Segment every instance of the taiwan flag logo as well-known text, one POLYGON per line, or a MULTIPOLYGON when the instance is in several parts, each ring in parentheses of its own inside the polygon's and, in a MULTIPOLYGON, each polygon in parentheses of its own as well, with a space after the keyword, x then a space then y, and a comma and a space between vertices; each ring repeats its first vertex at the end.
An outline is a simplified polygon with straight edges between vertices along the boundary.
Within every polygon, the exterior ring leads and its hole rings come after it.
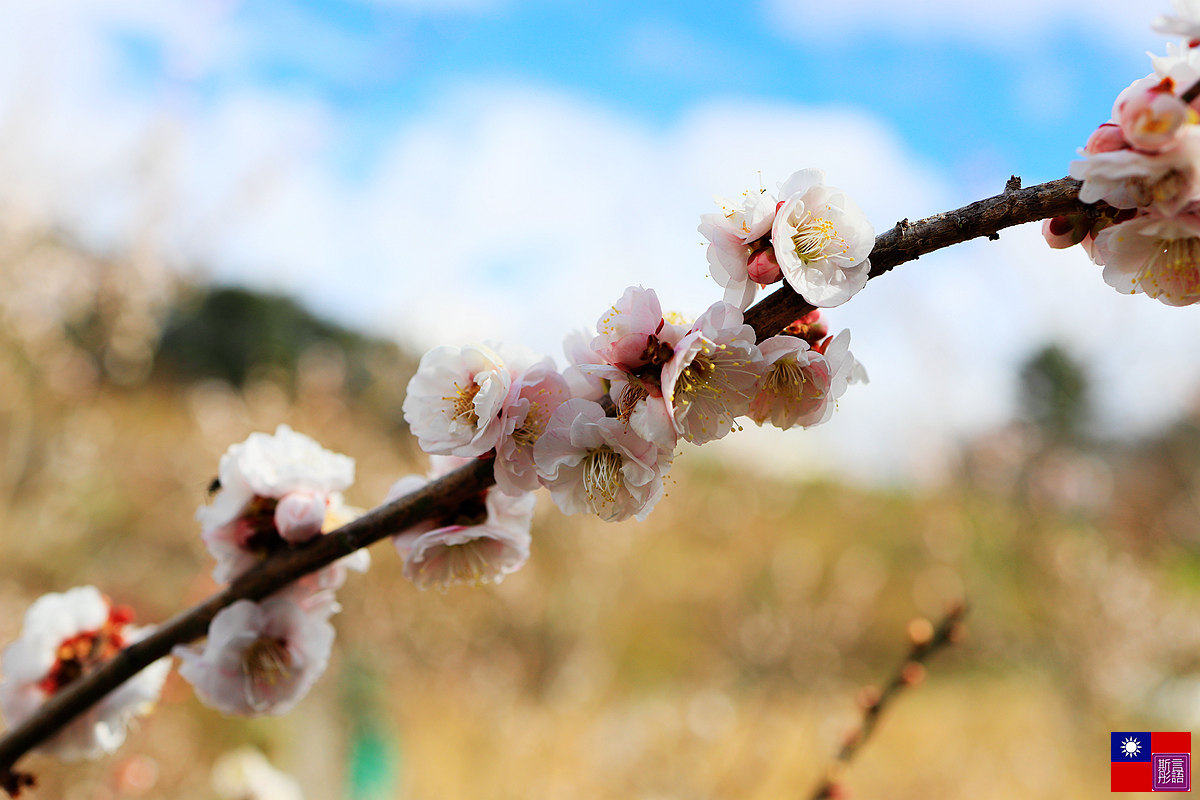
POLYGON ((1171 791, 1176 792, 1189 792, 1191 781, 1191 732, 1112 732, 1111 737, 1111 792, 1171 791))

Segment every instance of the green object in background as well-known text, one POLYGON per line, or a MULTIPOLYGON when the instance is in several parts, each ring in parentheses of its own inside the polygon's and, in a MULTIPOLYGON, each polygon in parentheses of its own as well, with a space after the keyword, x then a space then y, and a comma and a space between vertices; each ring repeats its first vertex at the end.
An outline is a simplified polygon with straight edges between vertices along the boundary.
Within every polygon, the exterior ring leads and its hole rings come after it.
POLYGON ((347 769, 348 797, 352 800, 377 800, 394 797, 397 782, 399 742, 375 725, 368 724, 357 726, 350 744, 347 769))
POLYGON ((382 800, 396 797, 401 749, 400 742, 379 717, 379 709, 385 705, 381 699, 377 671, 361 655, 349 658, 343 672, 345 684, 343 700, 350 735, 347 758, 347 800, 382 800))

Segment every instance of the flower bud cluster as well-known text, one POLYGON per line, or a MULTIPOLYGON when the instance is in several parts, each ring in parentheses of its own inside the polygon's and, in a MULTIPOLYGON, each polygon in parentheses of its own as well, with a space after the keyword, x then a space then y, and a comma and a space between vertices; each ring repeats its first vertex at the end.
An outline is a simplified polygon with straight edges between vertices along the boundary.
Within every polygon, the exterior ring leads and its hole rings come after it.
MULTIPOLYGON (((1123 89, 1114 102, 1111 119, 1094 131, 1070 169, 1070 176, 1083 181, 1078 197, 1086 203, 1105 203, 1109 208, 1051 218, 1043 222, 1043 234, 1051 247, 1064 248, 1080 243, 1096 265, 1102 265, 1104 281, 1119 291, 1132 294, 1143 293, 1173 307, 1200 302, 1200 100, 1183 96, 1200 78, 1200 42, 1189 41, 1177 46, 1168 45, 1168 56, 1152 58, 1154 72, 1123 89)), ((1155 28, 1165 32, 1200 32, 1200 22, 1186 4, 1176 3, 1182 18, 1159 18, 1155 28)))

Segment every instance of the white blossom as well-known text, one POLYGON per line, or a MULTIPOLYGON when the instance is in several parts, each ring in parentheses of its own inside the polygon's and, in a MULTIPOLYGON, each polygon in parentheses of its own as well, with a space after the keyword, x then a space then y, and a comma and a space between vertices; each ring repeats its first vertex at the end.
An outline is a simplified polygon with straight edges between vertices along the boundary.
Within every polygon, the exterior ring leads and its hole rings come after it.
MULTIPOLYGON (((435 586, 441 589, 460 583, 475 585, 501 581, 504 576, 521 568, 529 558, 532 517, 537 498, 531 493, 508 494, 497 487, 488 488, 454 510, 450 516, 440 519, 426 519, 392 537, 393 543, 404 562, 404 576, 423 589, 435 586)), ((465 458, 431 457, 430 476, 409 475, 397 480, 387 495, 389 501, 414 491, 469 461, 465 458)))
POLYGON ((663 369, 661 376, 662 398, 677 434, 691 443, 700 444, 723 437, 731 431, 734 419, 746 412, 760 376, 762 356, 755 344, 754 330, 743 322, 742 312, 728 303, 718 302, 702 315, 677 345, 672 358, 663 369))
POLYGON ((228 715, 247 716, 287 713, 309 690, 326 668, 334 639, 334 630, 324 613, 306 611, 287 597, 279 596, 257 603, 247 600, 239 600, 217 613, 210 625, 206 642, 201 646, 177 646, 172 652, 181 659, 180 674, 191 684, 201 702, 228 715))
POLYGON ((535 446, 534 457, 540 475, 557 506, 566 514, 592 512, 609 522, 633 518, 644 519, 663 494, 663 478, 671 463, 671 454, 636 435, 621 420, 607 417, 599 404, 584 399, 573 399, 560 406, 553 414, 545 432, 535 446))
POLYGON ((742 203, 738 204, 719 196, 714 196, 714 200, 721 209, 720 213, 702 215, 698 231, 709 240, 707 255, 711 275, 725 290, 724 300, 744 311, 755 298, 758 283, 770 282, 751 275, 750 264, 757 254, 770 251, 769 237, 777 206, 775 197, 763 191, 747 192, 742 203))
POLYGON ((842 191, 824 184, 824 170, 810 168, 794 174, 779 187, 783 204, 776 213, 771 234, 774 253, 784 277, 792 287, 808 301, 817 307, 832 307, 844 303, 865 286, 870 270, 869 255, 874 246, 875 230, 855 201, 842 191))
POLYGON ((472 457, 483 455, 495 447, 502 431, 501 412, 511 385, 511 374, 502 357, 493 347, 486 344, 471 344, 458 348, 443 346, 432 349, 422 357, 416 373, 409 382, 403 408, 404 417, 426 453, 472 457))
POLYGON ((660 364, 670 357, 671 349, 686 329, 665 319, 657 296, 653 289, 639 287, 627 287, 622 297, 599 318, 597 325, 598 334, 591 343, 591 349, 605 362, 625 371, 633 370, 648 364, 655 365, 660 364))
POLYGON ((844 331, 827 344, 824 352, 811 348, 805 340, 791 336, 770 337, 759 346, 764 358, 764 372, 756 395, 749 408, 748 416, 761 426, 767 421, 783 430, 796 426, 810 427, 827 421, 833 412, 835 402, 845 391, 849 383, 866 382, 866 373, 849 351, 849 331, 844 331))
POLYGON ((1120 209, 1137 208, 1154 210, 1163 215, 1177 214, 1200 193, 1197 183, 1196 163, 1200 158, 1200 129, 1195 124, 1183 127, 1179 142, 1175 147, 1160 153, 1145 153, 1132 149, 1124 149, 1090 153, 1084 150, 1079 151, 1085 159, 1070 162, 1069 176, 1084 181, 1079 193, 1080 200, 1087 203, 1102 201, 1120 209))
MULTIPOLYGON (((36 712, 47 699, 117 654, 122 648, 149 635, 153 628, 129 626, 129 612, 111 607, 107 599, 92 585, 42 596, 27 609, 20 638, 5 648, 0 664, 0 707, 10 730, 36 712)), ((130 719, 149 713, 157 701, 172 661, 165 657, 144 668, 38 747, 40 751, 67 761, 97 758, 115 751, 123 742, 130 719)))
POLYGON ((1175 80, 1168 78, 1159 80, 1154 74, 1133 83, 1119 94, 1114 104, 1112 119, 1119 125, 1126 140, 1133 148, 1143 152, 1162 152, 1177 146, 1187 126, 1196 124, 1197 112, 1175 95, 1175 80))
POLYGON ((354 461, 349 457, 326 450, 308 436, 295 432, 286 425, 279 425, 275 434, 253 433, 244 442, 232 445, 220 460, 218 473, 219 489, 211 503, 198 509, 197 516, 202 526, 201 537, 217 562, 212 576, 219 582, 229 582, 250 569, 276 550, 305 541, 327 529, 332 510, 343 507, 340 492, 351 485, 354 479, 354 461))
POLYGON ((1152 26, 1156 32, 1168 35, 1176 35, 1188 40, 1200 38, 1200 0, 1171 0, 1178 15, 1174 16, 1161 15, 1155 19, 1152 26))
POLYGON ((1142 292, 1170 306, 1183 306, 1200 302, 1200 213, 1189 212, 1171 218, 1150 214, 1107 227, 1096 236, 1096 260, 1104 266, 1103 277, 1106 283, 1119 291, 1134 294, 1142 292))
POLYGON ((533 448, 554 410, 571 397, 567 383, 557 370, 552 359, 546 357, 536 362, 515 376, 502 413, 502 433, 496 447, 495 474, 497 485, 502 491, 515 496, 536 490, 539 486, 537 473, 533 460, 533 448))

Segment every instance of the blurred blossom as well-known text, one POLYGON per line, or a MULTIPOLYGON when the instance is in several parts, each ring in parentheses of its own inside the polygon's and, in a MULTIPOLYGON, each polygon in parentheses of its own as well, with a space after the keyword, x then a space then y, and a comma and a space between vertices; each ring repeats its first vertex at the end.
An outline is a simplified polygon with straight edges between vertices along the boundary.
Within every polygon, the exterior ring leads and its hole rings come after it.
MULTIPOLYGON (((132 616, 128 609, 113 608, 96 587, 87 586, 42 596, 27 609, 20 639, 5 647, 1 665, 4 678, 0 682, 0 703, 8 728, 15 727, 40 709, 42 703, 116 655, 122 648, 151 634, 153 627, 138 628, 128 624, 132 616)), ((125 740, 127 727, 135 716, 147 715, 157 702, 172 662, 165 657, 146 667, 37 748, 66 761, 97 758, 115 751, 125 740)))
POLYGON ((222 754, 213 764, 211 777, 213 790, 224 800, 304 800, 299 783, 291 776, 275 768, 261 752, 251 747, 245 747, 222 754))

